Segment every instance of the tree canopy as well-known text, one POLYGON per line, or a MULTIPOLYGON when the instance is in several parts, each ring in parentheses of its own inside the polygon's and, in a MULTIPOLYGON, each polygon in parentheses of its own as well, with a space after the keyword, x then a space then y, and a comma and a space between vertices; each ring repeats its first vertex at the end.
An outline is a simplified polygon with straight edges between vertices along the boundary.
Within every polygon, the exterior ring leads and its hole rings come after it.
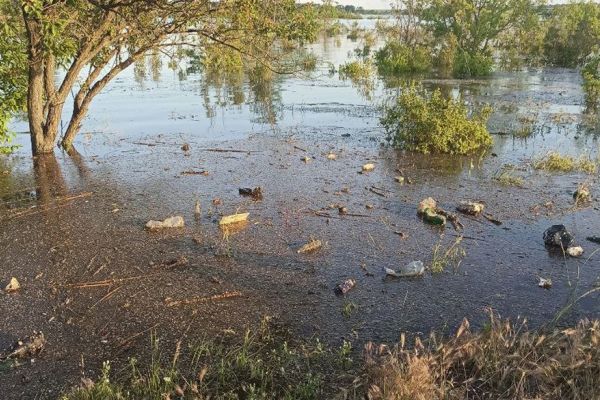
POLYGON ((198 48, 209 46, 221 46, 268 65, 272 62, 270 50, 279 40, 296 43, 315 38, 318 24, 311 6, 297 6, 293 0, 154 0, 0 0, 0 28, 4 34, 0 40, 0 132, 5 134, 8 118, 17 110, 27 109, 33 154, 52 152, 56 141, 65 103, 73 101, 72 114, 61 139, 61 145, 66 149, 70 148, 93 99, 115 76, 151 51, 157 51, 170 46, 188 46, 198 48))

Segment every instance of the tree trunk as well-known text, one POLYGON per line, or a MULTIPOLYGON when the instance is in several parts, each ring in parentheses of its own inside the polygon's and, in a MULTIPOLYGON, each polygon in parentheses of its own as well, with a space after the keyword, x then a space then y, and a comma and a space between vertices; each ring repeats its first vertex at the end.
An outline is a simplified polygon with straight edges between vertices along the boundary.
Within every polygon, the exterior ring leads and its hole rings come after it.
MULTIPOLYGON (((54 111, 46 110, 45 106, 48 100, 48 94, 46 91, 49 83, 48 74, 54 74, 54 65, 45 65, 45 61, 42 38, 42 27, 40 21, 30 16, 23 9, 23 16, 29 40, 28 53, 28 83, 27 106, 28 119, 31 139, 32 153, 34 156, 53 152, 57 131, 57 127, 53 131, 48 129, 46 122, 49 115, 55 116, 54 111)), ((50 62, 54 62, 52 56, 50 62)))
POLYGON ((76 103, 74 106, 75 107, 68 126, 66 131, 62 139, 60 144, 62 148, 68 151, 72 148, 73 142, 81 126, 81 124, 88 110, 87 104, 80 108, 76 103))

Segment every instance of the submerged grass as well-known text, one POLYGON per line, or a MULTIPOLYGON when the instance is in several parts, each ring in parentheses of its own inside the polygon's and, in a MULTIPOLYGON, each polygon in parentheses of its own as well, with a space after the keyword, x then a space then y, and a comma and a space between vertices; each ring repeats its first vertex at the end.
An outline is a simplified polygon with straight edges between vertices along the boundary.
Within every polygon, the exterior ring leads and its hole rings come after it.
POLYGON ((352 369, 353 344, 345 340, 339 349, 328 348, 318 341, 288 341, 264 324, 256 333, 248 332, 237 340, 211 339, 190 347, 191 358, 186 362, 180 361, 181 352, 178 345, 172 360, 162 361, 155 340, 152 360, 148 367, 140 368, 134 359, 122 380, 112 381, 109 363, 105 363, 101 376, 95 383, 86 378, 81 386, 63 396, 61 400, 196 399, 329 399, 333 398, 382 400, 491 399, 598 399, 600 380, 600 322, 585 320, 571 328, 546 332, 528 330, 525 320, 512 325, 490 313, 489 323, 479 332, 472 332, 466 319, 453 337, 443 337, 433 333, 425 342, 417 338, 413 346, 407 346, 405 336, 393 347, 369 343, 365 346, 364 361, 359 371, 352 369))
POLYGON ((551 152, 536 160, 534 160, 533 165, 535 169, 543 170, 553 172, 571 172, 578 171, 593 174, 597 172, 598 166, 597 162, 585 156, 582 156, 576 160, 574 157, 562 155, 556 152, 551 152))
POLYGON ((516 170, 515 166, 510 164, 506 164, 495 174, 493 179, 500 183, 501 185, 506 186, 510 186, 523 187, 525 182, 521 176, 515 174, 515 170, 516 170))
POLYGON ((431 273, 443 273, 448 267, 452 267, 455 272, 457 271, 462 261, 466 256, 466 252, 461 244, 463 237, 459 236, 449 247, 444 247, 441 242, 434 246, 431 265, 431 273))

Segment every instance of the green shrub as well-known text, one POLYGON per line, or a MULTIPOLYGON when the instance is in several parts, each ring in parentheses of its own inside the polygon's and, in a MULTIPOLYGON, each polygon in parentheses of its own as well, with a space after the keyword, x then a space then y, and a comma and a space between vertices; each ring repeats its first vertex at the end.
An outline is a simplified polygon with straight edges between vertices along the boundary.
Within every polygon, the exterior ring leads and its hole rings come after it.
POLYGON ((586 105, 590 108, 594 110, 598 108, 598 104, 600 101, 600 54, 590 60, 584 67, 582 70, 582 75, 584 82, 583 86, 586 97, 586 105))
POLYGON ((367 61, 353 61, 340 65, 339 69, 339 73, 341 77, 345 79, 348 78, 354 80, 366 79, 370 78, 373 72, 373 67, 371 63, 367 61))
POLYGON ((432 59, 430 52, 426 47, 420 46, 410 47, 397 41, 390 41, 382 48, 375 55, 376 64, 380 73, 396 74, 405 73, 422 73, 427 72, 431 69, 432 59))
POLYGON ((494 62, 491 56, 480 52, 475 53, 459 50, 454 54, 453 67, 453 75, 458 78, 477 77, 487 76, 491 74, 494 64, 494 62))
POLYGON ((412 86, 404 89, 396 100, 395 104, 385 109, 381 122, 386 132, 389 142, 395 147, 417 152, 428 153, 467 154, 482 148, 489 147, 492 143, 492 137, 485 126, 492 110, 487 105, 479 113, 470 113, 462 99, 445 98, 438 89, 428 95, 422 88, 412 86))
POLYGON ((548 29, 544 42, 544 52, 547 63, 556 66, 572 68, 582 65, 588 56, 598 49, 600 41, 600 4, 586 1, 578 1, 570 4, 555 6, 548 22, 548 29))

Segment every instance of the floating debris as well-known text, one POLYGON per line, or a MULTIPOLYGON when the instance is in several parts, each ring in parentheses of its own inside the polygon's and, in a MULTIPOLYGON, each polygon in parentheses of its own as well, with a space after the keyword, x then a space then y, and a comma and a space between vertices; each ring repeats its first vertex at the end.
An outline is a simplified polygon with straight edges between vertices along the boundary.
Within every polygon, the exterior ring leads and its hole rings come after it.
POLYGON ((181 171, 181 175, 185 176, 188 175, 198 175, 207 176, 209 175, 209 171, 205 170, 200 171, 192 170, 181 171))
POLYGON ((307 156, 303 156, 302 158, 301 156, 301 161, 305 162, 306 163, 310 162, 311 160, 311 158, 307 156))
POLYGON ((322 243, 320 240, 312 239, 307 243, 305 244, 300 248, 297 251, 298 254, 301 254, 313 252, 322 248, 322 243))
POLYGON ((10 349, 6 355, 0 355, 0 360, 7 360, 11 359, 24 358, 33 356, 38 353, 42 350, 46 343, 45 337, 42 332, 34 332, 33 335, 24 340, 20 340, 10 349))
POLYGON ((418 212, 421 213, 425 213, 426 209, 430 209, 435 211, 437 207, 437 203, 433 198, 429 197, 420 202, 418 208, 418 212))
POLYGON ((249 213, 237 213, 235 214, 230 215, 226 216, 223 216, 219 222, 219 225, 226 225, 233 224, 245 221, 247 221, 248 217, 249 217, 249 213))
POLYGON ((396 182, 402 185, 405 183, 405 178, 402 176, 396 176, 395 179, 396 182))
POLYGON ((600 244, 600 236, 591 236, 586 238, 589 241, 598 244, 600 244))
POLYGON ((573 193, 573 197, 576 203, 580 203, 589 201, 591 200, 591 196, 589 188, 585 185, 580 185, 577 190, 573 193))
POLYGON ((354 288, 356 286, 356 282, 355 280, 350 278, 345 281, 337 286, 335 290, 337 294, 342 295, 344 295, 354 288))
POLYGON ((337 159, 337 155, 335 153, 331 152, 327 154, 326 158, 329 160, 335 160, 337 159))
POLYGON ((538 286, 545 289, 550 289, 552 286, 552 280, 543 278, 540 277, 539 280, 538 286))
POLYGON ((367 163, 362 166, 362 171, 365 172, 370 172, 374 170, 375 169, 375 165, 372 163, 367 163))
POLYGON ((445 226, 447 221, 445 216, 438 214, 433 210, 431 209, 427 209, 426 211, 422 213, 423 220, 428 223, 434 225, 445 226))
POLYGON ((348 211, 347 207, 343 206, 339 206, 341 207, 338 207, 338 211, 340 215, 344 215, 348 213, 348 211))
POLYGON ((255 200, 262 200, 263 196, 261 187, 257 187, 253 188, 239 188, 239 194, 243 196, 247 196, 251 197, 255 200))
POLYGON ((185 143, 181 146, 181 150, 185 152, 191 151, 190 150, 190 145, 187 143, 185 143))
POLYGON ((423 276, 425 269, 424 265, 422 261, 413 261, 406 265, 401 267, 398 271, 385 267, 384 266, 384 271, 388 276, 399 277, 414 277, 423 276))
POLYGON ((180 216, 174 216, 166 219, 162 221, 158 221, 152 220, 147 222, 146 229, 152 231, 170 228, 181 228, 185 226, 184 218, 180 216))
POLYGON ((408 234, 404 233, 406 232, 398 231, 394 231, 394 234, 398 235, 402 240, 404 240, 408 238, 408 234))
POLYGON ((14 277, 12 277, 9 282, 7 286, 5 288, 5 292, 9 293, 14 292, 15 292, 21 289, 21 286, 18 280, 14 277))
POLYGON ((566 253, 571 257, 577 258, 581 256, 584 252, 583 248, 579 246, 573 246, 568 248, 567 247, 566 253))
POLYGON ((457 207, 457 211, 458 211, 464 214, 476 216, 482 213, 485 207, 484 203, 479 202, 463 201, 461 201, 457 207))
POLYGON ((446 226, 446 216, 438 214, 437 202, 433 198, 429 197, 419 203, 417 212, 423 219, 426 222, 433 225, 446 226))
POLYGON ((557 247, 567 249, 573 244, 574 240, 573 236, 569 233, 564 225, 553 225, 544 232, 543 237, 544 242, 546 246, 553 247, 557 247))
POLYGON ((196 200, 194 210, 195 218, 198 219, 200 218, 201 214, 201 204, 199 200, 196 200))

